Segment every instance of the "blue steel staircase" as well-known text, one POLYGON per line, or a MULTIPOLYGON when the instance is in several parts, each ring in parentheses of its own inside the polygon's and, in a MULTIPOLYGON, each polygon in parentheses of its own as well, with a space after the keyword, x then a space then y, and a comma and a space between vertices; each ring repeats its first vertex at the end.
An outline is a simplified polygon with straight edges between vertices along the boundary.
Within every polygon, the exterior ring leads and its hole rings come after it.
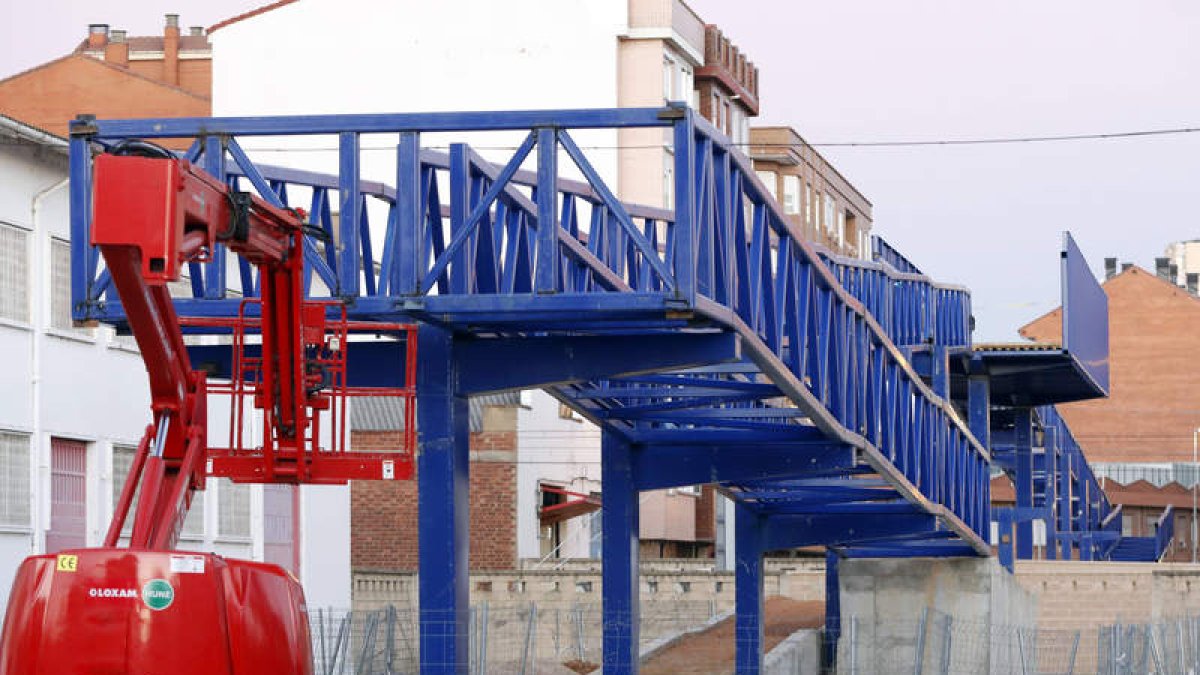
MULTIPOLYGON (((420 321, 418 381, 420 588, 423 672, 463 672, 467 658, 467 395, 543 387, 602 428, 604 637, 605 673, 636 672, 638 636, 638 491, 713 482, 736 503, 738 672, 758 672, 762 656, 762 555, 769 550, 823 544, 838 556, 990 556, 990 403, 986 377, 971 369, 970 298, 965 289, 935 284, 884 242, 876 241, 876 262, 841 259, 804 242, 731 142, 684 106, 642 109, 99 121, 81 118, 71 129, 74 318, 122 323, 121 304, 89 243, 90 153, 128 138, 196 138, 186 156, 218 177, 281 206, 304 205, 324 235, 305 242, 308 292, 345 300, 351 320, 420 321), (571 134, 578 129, 660 127, 673 139, 675 208, 669 211, 618 202, 571 134), (238 142, 250 136, 337 136, 337 176, 259 166, 238 142), (493 165, 459 142, 446 155, 421 148, 422 133, 520 131, 527 135, 506 164, 493 165), (394 188, 362 180, 360 139, 367 134, 396 134, 394 188), (559 162, 571 162, 586 181, 562 180, 559 162)), ((183 316, 232 316, 241 302, 227 288, 254 295, 255 271, 243 263, 232 271, 219 250, 210 264, 191 264, 192 297, 176 300, 183 316)), ((382 342, 350 350, 351 384, 386 385, 403 377, 399 347, 382 342)), ((228 348, 194 347, 194 359, 227 373, 228 348)))

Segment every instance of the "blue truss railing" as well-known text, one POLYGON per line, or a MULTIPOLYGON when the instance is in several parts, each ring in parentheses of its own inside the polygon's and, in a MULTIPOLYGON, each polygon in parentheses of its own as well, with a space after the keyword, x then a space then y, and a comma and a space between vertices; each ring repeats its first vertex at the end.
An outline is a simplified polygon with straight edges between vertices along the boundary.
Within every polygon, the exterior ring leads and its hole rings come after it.
POLYGON ((917 266, 880 236, 872 236, 872 244, 873 260, 886 263, 898 271, 909 274, 924 274, 917 266))
MULTIPOLYGON (((820 254, 844 288, 862 303, 869 313, 877 320, 897 346, 910 347, 935 345, 958 350, 968 349, 971 344, 971 302, 969 290, 963 287, 938 283, 918 272, 905 272, 894 266, 886 258, 870 261, 837 255, 830 251, 818 248, 820 254)), ((873 237, 876 248, 885 247, 902 260, 902 257, 877 237, 873 237)))
MULTIPOLYGON (((748 363, 744 371, 676 375, 678 382, 655 382, 649 396, 614 391, 643 383, 593 384, 560 393, 590 417, 637 443, 688 431, 714 438, 733 430, 775 439, 819 438, 855 449, 859 463, 878 473, 893 497, 914 503, 983 554, 988 515, 987 455, 951 406, 925 386, 896 345, 931 341, 959 347, 969 341, 969 300, 964 292, 881 267, 828 266, 794 229, 752 171, 749 161, 725 137, 684 107, 658 109, 117 121, 77 124, 74 139, 73 286, 76 318, 120 322, 124 317, 88 242, 86 143, 111 143, 127 138, 196 137, 188 157, 230 182, 249 187, 275 204, 304 206, 337 247, 310 238, 305 250, 313 292, 347 298, 352 318, 432 317, 459 327, 505 327, 514 331, 647 331, 718 330, 738 334, 748 363), (674 130, 675 211, 626 205, 616 199, 571 134, 577 128, 665 127, 674 130), (340 173, 334 178, 260 167, 250 160, 240 141, 246 137, 337 134, 340 173), (421 132, 523 130, 527 135, 503 167, 487 163, 464 144, 453 144, 445 156, 420 149, 421 132), (360 161, 362 133, 398 133, 394 188, 362 182, 360 161), (559 160, 573 163, 585 182, 561 181, 559 160), (521 171, 526 158, 536 158, 537 171, 521 171)), ((233 285, 222 254, 202 269, 192 266, 192 297, 176 301, 184 315, 230 315, 240 300, 226 293, 233 285)), ((797 486, 774 492, 747 487, 741 493, 765 509, 797 486)), ((253 294, 253 269, 238 269, 240 287, 253 294)))

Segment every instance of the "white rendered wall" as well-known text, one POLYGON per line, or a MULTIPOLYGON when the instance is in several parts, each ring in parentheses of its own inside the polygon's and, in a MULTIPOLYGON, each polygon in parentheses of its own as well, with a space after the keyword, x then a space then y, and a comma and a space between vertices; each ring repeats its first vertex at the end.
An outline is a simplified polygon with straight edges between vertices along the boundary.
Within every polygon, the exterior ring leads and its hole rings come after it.
MULTIPOLYGON (((523 407, 518 411, 517 520, 517 552, 520 559, 540 559, 539 526, 539 482, 544 480, 584 494, 600 488, 600 433, 597 427, 578 418, 566 419, 559 417, 559 402, 540 389, 522 393, 523 407)), ((600 536, 590 528, 591 518, 584 516, 567 521, 561 531, 562 545, 558 558, 590 558, 592 538, 600 536)), ((548 560, 542 566, 551 568, 555 562, 548 560)))
MULTIPOLYGON (((101 545, 111 517, 114 485, 122 485, 125 475, 112 475, 113 445, 136 446, 150 418, 148 386, 144 363, 137 352, 120 344, 108 327, 64 330, 50 327, 50 238, 69 239, 69 218, 66 157, 47 147, 37 151, 8 142, 0 144, 0 220, 27 232, 29 321, 17 322, 0 319, 0 353, 7 355, 0 371, 0 430, 30 435, 30 526, 0 529, 0 608, 6 603, 13 576, 24 557, 45 552, 45 533, 50 525, 50 441, 53 436, 87 443, 86 540, 88 546, 101 545), (36 194, 53 187, 41 200, 35 224, 31 205, 36 194)), ((202 496, 204 536, 183 536, 179 548, 212 551, 233 557, 262 559, 261 487, 250 488, 250 536, 218 536, 218 513, 217 485, 202 496)), ((215 397, 209 404, 212 436, 225 436, 228 404, 215 397)))

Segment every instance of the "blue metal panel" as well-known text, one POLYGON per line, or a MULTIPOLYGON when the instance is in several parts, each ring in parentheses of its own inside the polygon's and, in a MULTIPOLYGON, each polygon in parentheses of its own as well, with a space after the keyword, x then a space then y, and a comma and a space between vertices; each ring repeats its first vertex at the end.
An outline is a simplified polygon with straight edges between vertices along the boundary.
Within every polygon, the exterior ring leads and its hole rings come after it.
POLYGON ((466 674, 468 666, 469 585, 468 578, 469 523, 468 518, 469 414, 467 400, 456 388, 458 365, 454 356, 454 336, 443 329, 422 324, 418 335, 421 351, 417 374, 418 456, 418 545, 421 581, 419 590, 421 671, 425 674, 466 674))
MULTIPOLYGON (((1034 494, 1032 428, 1032 411, 1027 408, 1020 408, 1015 410, 1014 423, 1014 451, 1016 455, 1016 469, 1013 476, 1016 504, 1017 509, 1034 507, 1034 494)), ((1031 559, 1033 555, 1033 534, 1032 522, 1020 518, 1017 522, 1016 543, 1016 555, 1018 559, 1031 559)))
POLYGON ((1107 394, 1109 388, 1109 348, 1107 296, 1093 275, 1083 255, 1069 233, 1063 233, 1062 284, 1063 348, 1076 359, 1093 382, 1107 394))
POLYGON ((604 672, 622 675, 637 674, 639 662, 639 502, 631 447, 609 430, 602 434, 602 480, 604 491, 602 514, 603 660, 604 672))

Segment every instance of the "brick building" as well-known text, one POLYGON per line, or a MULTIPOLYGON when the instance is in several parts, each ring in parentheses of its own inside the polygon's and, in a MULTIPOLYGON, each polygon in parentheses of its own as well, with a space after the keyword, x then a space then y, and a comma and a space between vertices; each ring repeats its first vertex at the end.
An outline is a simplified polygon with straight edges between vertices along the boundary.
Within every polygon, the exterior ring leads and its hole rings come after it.
MULTIPOLYGON (((517 531, 514 525, 517 515, 517 407, 520 398, 511 394, 472 398, 470 405, 470 540, 469 565, 471 570, 510 570, 517 566, 517 531)), ((418 567, 416 526, 418 514, 416 477, 410 481, 353 481, 351 485, 351 565, 355 571, 415 571, 418 567)), ((402 446, 403 416, 396 402, 383 399, 358 399, 352 410, 352 445, 356 451, 394 451, 402 446)))
POLYGON ((191 28, 186 36, 181 34, 177 15, 167 14, 162 36, 129 36, 123 30, 111 30, 107 24, 91 24, 86 37, 73 52, 0 81, 0 113, 55 134, 66 136, 70 119, 83 113, 109 118, 206 116, 211 114, 211 47, 202 28, 191 28))
MULTIPOLYGON (((1129 264, 1118 272, 1115 258, 1107 261, 1107 277, 1102 286, 1109 300, 1110 397, 1061 405, 1059 409, 1076 436, 1112 502, 1123 506, 1123 533, 1133 536, 1149 536, 1164 506, 1176 505, 1175 542, 1168 560, 1191 560, 1192 551, 1192 490, 1198 476, 1193 462, 1194 432, 1200 425, 1200 310, 1200 299, 1171 275, 1170 261, 1160 258, 1155 274, 1129 264)), ((1056 343, 1061 340, 1061 307, 1019 329, 1022 336, 1035 341, 1056 343)))
POLYGON ((785 214, 807 239, 844 255, 871 260, 870 237, 872 222, 872 204, 818 152, 791 127, 755 127, 750 130, 750 153, 759 178, 782 206, 785 214))

